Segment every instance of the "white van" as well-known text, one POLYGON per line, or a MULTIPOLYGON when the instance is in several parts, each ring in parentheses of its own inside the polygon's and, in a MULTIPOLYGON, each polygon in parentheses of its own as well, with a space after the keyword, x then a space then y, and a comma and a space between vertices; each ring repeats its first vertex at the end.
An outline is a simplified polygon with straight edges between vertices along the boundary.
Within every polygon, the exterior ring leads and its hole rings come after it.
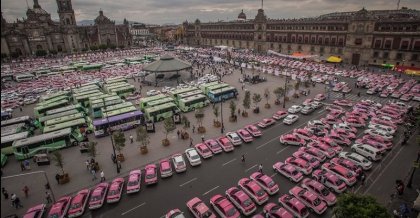
POLYGON ((367 144, 357 144, 357 143, 352 146, 351 145, 351 150, 365 157, 371 161, 376 161, 381 159, 382 157, 382 156, 379 150, 367 144))

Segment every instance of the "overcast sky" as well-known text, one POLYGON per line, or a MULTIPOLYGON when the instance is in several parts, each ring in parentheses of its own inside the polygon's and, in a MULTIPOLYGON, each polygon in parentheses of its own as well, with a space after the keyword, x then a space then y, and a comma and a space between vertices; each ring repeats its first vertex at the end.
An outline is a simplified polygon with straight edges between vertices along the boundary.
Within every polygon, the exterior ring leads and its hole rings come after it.
MULTIPOLYGON (((76 21, 87 20, 93 20, 98 14, 100 7, 104 12, 104 14, 112 20, 120 21, 126 18, 131 21, 137 21, 152 24, 174 23, 178 24, 185 20, 194 21, 197 17, 202 21, 232 20, 236 18, 239 12, 243 9, 248 18, 254 18, 256 14, 257 9, 261 7, 261 1, 255 0, 72 0, 73 8, 76 14, 76 21)), ((398 0, 264 0, 264 7, 266 15, 270 18, 291 18, 312 17, 327 13, 342 11, 350 11, 359 10, 364 6, 367 10, 390 9, 396 9, 398 0)), ((34 0, 1 0, 1 9, 6 20, 10 22, 26 16, 26 1, 31 8, 34 0)), ((58 19, 56 0, 39 0, 41 7, 51 14, 53 19, 58 19)), ((420 0, 401 0, 400 7, 405 6, 409 8, 420 9, 420 0)))

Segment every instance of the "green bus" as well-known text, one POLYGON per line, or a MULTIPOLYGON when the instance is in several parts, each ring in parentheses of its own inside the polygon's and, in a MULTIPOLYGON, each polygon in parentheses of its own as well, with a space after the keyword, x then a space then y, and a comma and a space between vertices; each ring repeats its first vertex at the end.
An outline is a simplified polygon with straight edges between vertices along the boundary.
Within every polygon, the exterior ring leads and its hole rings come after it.
POLYGON ((62 117, 70 115, 80 113, 78 112, 85 114, 84 112, 81 112, 75 109, 73 109, 59 113, 54 114, 41 117, 38 118, 36 122, 37 122, 36 125, 38 128, 43 128, 45 126, 45 122, 49 120, 51 120, 62 117))
POLYGON ((205 93, 203 94, 208 95, 209 92, 217 90, 228 87, 230 87, 230 85, 226 83, 222 83, 208 87, 207 88, 205 93))
POLYGON ((91 97, 89 99, 89 105, 93 102, 99 100, 103 100, 101 99, 112 97, 117 95, 103 94, 99 96, 91 97))
POLYGON ((39 135, 24 139, 17 140, 13 143, 12 147, 13 151, 15 157, 18 161, 30 158, 39 153, 46 153, 73 145, 77 145, 78 143, 71 140, 71 136, 72 132, 71 128, 66 128, 57 131, 51 132, 45 134, 39 135))
POLYGON ((84 71, 93 70, 101 69, 103 66, 103 64, 86 64, 88 65, 84 65, 80 68, 84 71))
POLYGON ((86 61, 76 61, 78 62, 74 62, 70 63, 70 66, 73 66, 77 68, 78 69, 82 68, 83 65, 86 65, 90 63, 86 61))
POLYGON ((69 96, 70 94, 70 92, 68 91, 59 91, 48 95, 44 95, 40 97, 39 101, 42 102, 44 102, 57 97, 65 95, 65 96, 69 96))
POLYGON ((92 93, 85 95, 80 95, 74 98, 74 103, 79 103, 86 108, 88 108, 90 103, 89 98, 93 97, 97 97, 98 96, 103 95, 103 93, 98 91, 99 92, 92 93))
POLYGON ((200 91, 202 90, 197 89, 197 90, 192 91, 179 94, 175 100, 179 100, 180 99, 185 98, 196 95, 200 94, 204 94, 200 91))
POLYGON ((132 102, 124 102, 122 103, 113 105, 102 108, 102 111, 103 113, 108 112, 114 110, 116 110, 128 107, 134 106, 132 102))
POLYGON ((81 104, 73 104, 75 105, 70 105, 63 107, 51 110, 46 111, 46 115, 48 116, 51 115, 68 111, 72 110, 76 110, 80 112, 86 112, 84 108, 81 104))
POLYGON ((155 122, 162 121, 166 118, 171 117, 176 113, 179 113, 179 110, 175 103, 171 102, 169 103, 168 103, 160 105, 154 107, 150 107, 146 108, 144 113, 146 121, 151 121, 155 122))
POLYGON ((167 98, 167 96, 163 94, 159 94, 157 95, 152 96, 148 97, 142 98, 141 97, 139 105, 141 110, 143 111, 144 109, 148 107, 148 105, 150 102, 158 100, 158 99, 167 98))
POLYGON ((24 139, 30 136, 29 132, 22 132, 16 134, 4 136, 1 137, 1 153, 6 155, 10 155, 14 153, 13 152, 12 146, 13 142, 20 139, 24 139))
POLYGON ((26 130, 26 124, 24 123, 18 123, 16 124, 10 125, 5 127, 1 127, 1 137, 18 133, 26 130))
POLYGON ((135 89, 134 85, 128 84, 126 86, 118 87, 119 88, 114 88, 110 89, 111 93, 114 93, 121 97, 125 99, 125 97, 134 93, 136 89, 135 89))
POLYGON ((77 99, 78 97, 92 94, 100 92, 99 91, 99 89, 93 89, 91 90, 79 92, 74 92, 72 96, 73 97, 73 101, 76 101, 76 97, 77 99))
POLYGON ((64 99, 59 101, 58 101, 48 104, 46 104, 40 105, 34 108, 34 113, 35 117, 40 117, 46 115, 46 112, 52 110, 67 106, 69 103, 69 101, 64 99))
POLYGON ((146 108, 150 107, 154 107, 160 105, 172 102, 175 103, 175 101, 170 97, 164 97, 166 98, 157 99, 159 100, 149 102, 146 108))
POLYGON ((95 84, 92 84, 84 86, 78 88, 74 88, 72 89, 73 95, 74 96, 75 94, 79 94, 87 92, 93 90, 99 90, 99 86, 95 84))
POLYGON ((128 82, 126 78, 122 77, 112 77, 114 78, 109 78, 105 79, 104 84, 109 84, 121 82, 128 82))
POLYGON ((91 101, 90 106, 90 111, 93 118, 101 118, 102 116, 102 108, 105 107, 106 107, 124 102, 124 100, 119 97, 120 96, 114 95, 113 96, 100 99, 93 101, 91 101))
POLYGON ((110 117, 122 114, 128 113, 133 111, 137 111, 137 109, 133 106, 129 107, 127 107, 115 110, 108 111, 103 113, 103 118, 110 117))
POLYGON ((186 112, 193 111, 198 108, 202 108, 210 104, 210 102, 205 95, 201 94, 197 94, 197 95, 190 96, 185 98, 182 98, 177 101, 176 102, 179 108, 182 112, 186 112))
POLYGON ((73 120, 72 120, 65 122, 52 125, 44 127, 43 132, 44 134, 47 133, 67 128, 71 128, 72 130, 72 134, 73 138, 77 140, 79 142, 85 141, 85 135, 82 133, 89 133, 93 132, 93 127, 92 123, 87 122, 85 118, 81 118, 73 120))
POLYGON ((171 97, 175 99, 179 99, 181 97, 178 95, 185 93, 191 92, 193 91, 197 91, 197 90, 201 92, 199 93, 203 93, 197 88, 193 87, 189 87, 187 88, 177 89, 169 93, 171 97))
POLYGON ((63 100, 67 100, 67 101, 69 100, 69 96, 63 95, 59 96, 58 96, 54 98, 51 98, 45 101, 38 103, 37 106, 46 105, 59 101, 63 100))
POLYGON ((219 81, 215 81, 213 82, 207 83, 200 85, 200 88, 203 93, 206 94, 206 90, 207 88, 221 83, 217 82, 219 81))
POLYGON ((118 83, 104 84, 103 86, 103 90, 108 93, 110 92, 110 89, 122 87, 130 84, 126 82, 116 82, 118 83))
POLYGON ((49 126, 73 120, 83 118, 85 118, 85 114, 83 113, 78 113, 70 115, 60 117, 53 119, 45 121, 45 126, 49 126))

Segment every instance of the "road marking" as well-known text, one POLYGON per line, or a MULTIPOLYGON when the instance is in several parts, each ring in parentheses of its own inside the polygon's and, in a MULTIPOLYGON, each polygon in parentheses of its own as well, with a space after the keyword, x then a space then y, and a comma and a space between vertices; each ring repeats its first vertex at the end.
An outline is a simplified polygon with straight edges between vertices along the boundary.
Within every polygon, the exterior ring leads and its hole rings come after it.
POLYGON ((245 170, 245 172, 247 172, 253 168, 254 168, 258 165, 256 163, 255 165, 245 170))
POLYGON ((196 178, 194 178, 190 180, 178 186, 180 186, 181 187, 187 184, 196 180, 198 179, 196 178))
MULTIPOLYGON (((384 169, 383 167, 381 172, 378 176, 377 175, 375 179, 368 188, 368 189, 364 191, 364 194, 371 189, 371 188, 382 175, 388 166, 392 163, 402 150, 405 147, 401 146, 400 150, 397 153, 393 158, 393 160, 392 158, 385 167, 384 169)), ((375 173, 373 172, 367 177, 367 179, 371 179, 369 178, 375 173)), ((360 187, 355 191, 358 192, 362 186, 358 186, 360 187)), ((375 170, 380 169, 379 165, 378 165, 375 170)), ((381 161, 383 161, 382 159, 381 161)))
POLYGON ((203 194, 203 196, 204 196, 218 188, 220 187, 218 186, 217 186, 213 188, 203 194))
POLYGON ((274 173, 269 177, 273 178, 277 173, 274 173))
POLYGON ((284 148, 276 152, 277 155, 281 153, 286 149, 289 147, 284 147, 284 148))
POLYGON ((259 149, 270 143, 278 138, 279 137, 274 137, 274 138, 269 141, 268 141, 265 143, 257 147, 256 148, 257 151, 259 149))
POLYGON ((233 159, 221 165, 224 166, 236 160, 236 158, 233 159))
POLYGON ((122 213, 121 216, 123 216, 128 213, 140 207, 145 205, 146 203, 147 202, 143 202, 143 203, 129 210, 122 213))

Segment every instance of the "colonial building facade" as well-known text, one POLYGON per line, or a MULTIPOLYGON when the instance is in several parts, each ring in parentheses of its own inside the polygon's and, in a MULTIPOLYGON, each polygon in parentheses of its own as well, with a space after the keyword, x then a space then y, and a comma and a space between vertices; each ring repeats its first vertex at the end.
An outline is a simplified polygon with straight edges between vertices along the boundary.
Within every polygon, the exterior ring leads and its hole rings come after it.
POLYGON ((16 22, 8 23, 1 15, 1 53, 5 54, 18 56, 23 55, 34 55, 36 51, 41 50, 48 52, 70 53, 88 50, 93 47, 97 47, 103 45, 121 47, 127 47, 131 46, 131 36, 129 29, 128 22, 124 19, 124 24, 118 25, 105 16, 102 10, 99 11, 99 15, 94 21, 95 24, 90 26, 77 26, 74 12, 71 0, 56 0, 58 8, 59 22, 53 21, 50 14, 39 5, 38 0, 34 0, 33 8, 28 8, 26 14, 28 18, 21 20, 17 19, 16 22))
POLYGON ((369 11, 364 8, 360 11, 325 14, 315 18, 293 19, 270 19, 266 17, 263 9, 259 9, 255 19, 247 19, 242 10, 236 21, 226 21, 203 23, 198 19, 193 23, 184 22, 183 27, 185 31, 183 43, 191 45, 210 46, 224 45, 236 48, 251 49, 260 52, 271 50, 286 54, 291 54, 295 52, 318 55, 322 57, 333 55, 343 57, 343 62, 358 65, 371 65, 392 64, 419 67, 420 59, 420 11, 411 9, 389 10, 381 10, 369 11))

